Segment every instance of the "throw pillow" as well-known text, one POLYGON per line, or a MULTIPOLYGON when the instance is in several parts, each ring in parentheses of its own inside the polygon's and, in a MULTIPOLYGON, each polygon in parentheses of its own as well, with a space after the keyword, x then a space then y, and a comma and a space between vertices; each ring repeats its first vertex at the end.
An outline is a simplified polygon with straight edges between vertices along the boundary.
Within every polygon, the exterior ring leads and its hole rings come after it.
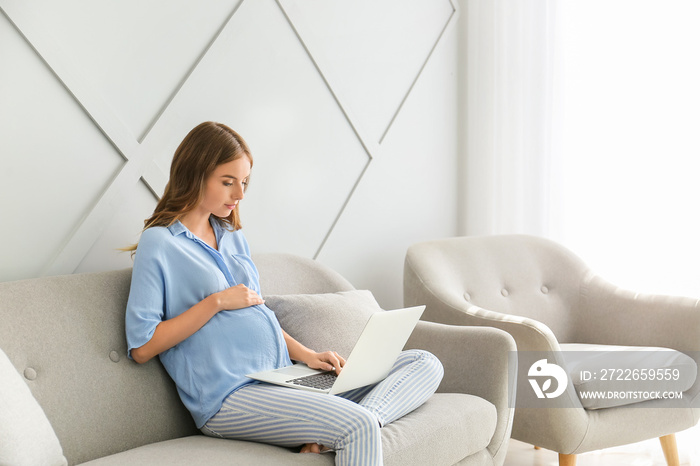
POLYGON ((4 352, 0 348, 0 414, 0 436, 2 443, 0 450, 0 465, 27 466, 43 465, 54 466, 66 466, 67 462, 57 437, 44 412, 32 394, 29 388, 4 352))
POLYGON ((382 310, 369 290, 354 290, 345 292, 318 294, 264 296, 265 303, 276 315, 283 329, 291 336, 308 348, 319 352, 332 350, 347 358, 370 317, 374 313, 382 310))

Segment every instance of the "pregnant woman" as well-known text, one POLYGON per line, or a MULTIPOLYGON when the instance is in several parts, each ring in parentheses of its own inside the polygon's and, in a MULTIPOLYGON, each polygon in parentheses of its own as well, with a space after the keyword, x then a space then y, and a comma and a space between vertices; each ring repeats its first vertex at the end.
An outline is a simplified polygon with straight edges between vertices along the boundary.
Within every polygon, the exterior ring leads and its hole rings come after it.
POLYGON ((130 358, 141 364, 158 356, 175 383, 181 399, 204 434, 216 437, 256 441, 288 447, 302 446, 301 452, 335 451, 337 465, 382 465, 381 428, 418 407, 433 394, 441 381, 443 370, 439 361, 430 353, 416 350, 402 352, 388 377, 380 383, 335 396, 292 389, 253 381, 244 374, 289 366, 294 359, 316 369, 342 371, 345 360, 333 351, 317 352, 302 345, 283 330, 274 314, 261 297, 258 274, 241 228, 239 208, 249 182, 253 160, 246 142, 232 129, 220 123, 206 122, 194 128, 184 139, 174 154, 168 185, 152 216, 146 220, 140 242, 130 249, 135 252, 131 288, 126 311, 126 333, 130 358))

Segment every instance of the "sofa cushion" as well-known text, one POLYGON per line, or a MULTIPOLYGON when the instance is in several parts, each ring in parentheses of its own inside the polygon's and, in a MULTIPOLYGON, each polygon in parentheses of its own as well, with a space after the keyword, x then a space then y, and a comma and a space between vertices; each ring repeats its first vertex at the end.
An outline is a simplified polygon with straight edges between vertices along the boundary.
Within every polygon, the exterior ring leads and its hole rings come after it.
POLYGON ((382 310, 375 300, 371 292, 366 290, 355 290, 335 293, 284 295, 264 296, 265 303, 276 315, 283 329, 291 336, 304 345, 316 351, 325 351, 332 350, 347 358, 360 335, 371 314, 382 310))
POLYGON ((218 439, 200 435, 186 437, 151 444, 84 463, 80 466, 180 466, 203 465, 247 466, 253 464, 257 466, 300 465, 333 465, 334 454, 315 455, 311 454, 303 456, 290 449, 259 443, 234 440, 218 439))
POLYGON ((26 466, 43 465, 51 466, 66 465, 67 461, 54 431, 40 406, 33 396, 29 388, 4 352, 0 348, 0 437, 2 444, 0 451, 0 465, 26 466))
POLYGON ((497 421, 497 412, 495 406, 482 398, 471 395, 452 393, 439 393, 434 395, 425 403, 414 411, 386 426, 382 430, 382 437, 385 465, 452 465, 467 457, 481 451, 487 447, 494 435, 497 421))
MULTIPOLYGON (((496 409, 492 404, 478 397, 462 394, 436 394, 416 410, 382 429, 382 439, 385 466, 424 465, 451 465, 486 448, 494 434, 496 423, 496 409)), ((86 463, 82 466, 121 466, 125 464, 132 466, 211 464, 244 465, 334 465, 334 453, 314 454, 299 454, 295 450, 257 443, 212 438, 201 435, 166 441, 145 446, 86 463)))
POLYGON ((585 344, 560 344, 566 366, 566 370, 580 399, 582 406, 587 409, 597 409, 628 405, 655 398, 657 394, 665 392, 682 392, 690 388, 696 380, 697 368, 695 361, 688 355, 668 348, 585 344), (599 393, 600 397, 590 397, 590 393, 599 393))

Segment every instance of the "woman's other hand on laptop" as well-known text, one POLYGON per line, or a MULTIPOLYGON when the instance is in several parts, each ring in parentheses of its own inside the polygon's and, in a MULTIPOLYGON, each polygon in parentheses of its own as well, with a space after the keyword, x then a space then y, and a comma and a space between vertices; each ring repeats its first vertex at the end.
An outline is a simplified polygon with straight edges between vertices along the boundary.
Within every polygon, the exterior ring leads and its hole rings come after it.
POLYGON ((335 370, 337 376, 339 375, 346 360, 334 351, 316 352, 305 346, 288 334, 286 331, 282 330, 283 335, 288 349, 290 358, 295 361, 299 361, 304 363, 310 368, 319 370, 328 371, 335 370))
POLYGON ((334 351, 324 351, 326 352, 313 353, 308 361, 304 361, 310 368, 328 371, 335 371, 336 375, 339 375, 346 362, 344 358, 334 351))

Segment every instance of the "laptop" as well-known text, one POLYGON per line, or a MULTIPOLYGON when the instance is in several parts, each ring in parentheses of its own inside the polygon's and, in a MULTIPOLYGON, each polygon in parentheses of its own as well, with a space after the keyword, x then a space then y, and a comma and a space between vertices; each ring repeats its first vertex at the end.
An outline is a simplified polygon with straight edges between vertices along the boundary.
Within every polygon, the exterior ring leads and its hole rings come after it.
POLYGON ((379 382, 388 375, 422 314, 426 306, 413 307, 389 311, 379 311, 371 315, 353 349, 348 357, 340 375, 336 376, 334 370, 330 372, 312 369, 302 363, 270 371, 265 371, 247 375, 252 379, 283 386, 328 394, 336 394, 379 382))

